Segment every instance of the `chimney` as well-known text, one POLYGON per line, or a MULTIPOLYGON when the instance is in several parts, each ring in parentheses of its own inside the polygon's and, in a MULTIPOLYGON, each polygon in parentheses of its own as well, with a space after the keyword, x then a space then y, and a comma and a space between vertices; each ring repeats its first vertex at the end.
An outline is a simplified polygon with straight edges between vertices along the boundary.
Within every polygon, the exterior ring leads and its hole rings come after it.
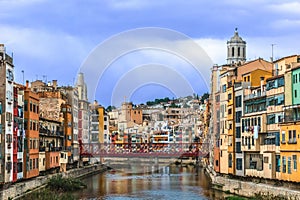
POLYGON ((260 77, 260 82, 261 92, 263 92, 263 88, 264 82, 265 77, 260 77))
POLYGON ((29 82, 30 81, 26 80, 26 89, 30 88, 29 87, 29 82))
POLYGON ((52 85, 55 91, 57 88, 57 80, 53 80, 52 83, 52 85))

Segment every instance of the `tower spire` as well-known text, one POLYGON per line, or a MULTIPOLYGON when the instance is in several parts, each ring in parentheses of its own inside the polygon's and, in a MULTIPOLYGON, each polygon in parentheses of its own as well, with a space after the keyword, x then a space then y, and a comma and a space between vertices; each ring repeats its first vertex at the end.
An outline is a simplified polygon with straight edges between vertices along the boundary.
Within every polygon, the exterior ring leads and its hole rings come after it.
POLYGON ((235 65, 239 65, 245 62, 246 60, 246 43, 238 34, 238 29, 236 26, 235 30, 234 35, 228 42, 227 40, 227 64, 235 65))

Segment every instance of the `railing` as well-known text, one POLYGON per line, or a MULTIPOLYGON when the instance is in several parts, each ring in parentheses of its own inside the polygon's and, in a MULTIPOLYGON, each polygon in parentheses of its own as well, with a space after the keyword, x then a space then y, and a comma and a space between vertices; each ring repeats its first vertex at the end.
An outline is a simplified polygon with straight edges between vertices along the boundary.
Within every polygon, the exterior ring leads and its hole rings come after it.
POLYGON ((264 91, 265 92, 258 93, 247 95, 244 96, 244 99, 247 100, 254 98, 256 98, 266 96, 266 92, 264 91))
POLYGON ((47 147, 39 147, 39 152, 45 152, 46 148, 47 147))
POLYGON ((295 138, 290 138, 288 142, 288 144, 297 144, 297 139, 295 138))
POLYGON ((129 143, 123 144, 103 144, 97 143, 99 144, 82 144, 81 151, 80 155, 84 157, 102 156, 103 157, 167 157, 194 157, 203 156, 207 155, 207 152, 200 148, 203 144, 197 143, 177 143, 172 144, 162 143, 147 143, 133 144, 129 143))
POLYGON ((62 136, 65 134, 61 131, 50 131, 49 129, 45 129, 41 128, 39 129, 39 133, 44 134, 50 136, 62 136))

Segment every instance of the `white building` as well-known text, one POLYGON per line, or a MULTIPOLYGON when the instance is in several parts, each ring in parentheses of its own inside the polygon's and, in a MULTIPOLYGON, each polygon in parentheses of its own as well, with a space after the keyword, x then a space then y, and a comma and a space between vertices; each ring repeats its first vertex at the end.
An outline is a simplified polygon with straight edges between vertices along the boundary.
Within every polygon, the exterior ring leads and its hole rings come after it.
POLYGON ((0 182, 5 183, 13 181, 13 148, 13 92, 14 72, 13 59, 6 54, 5 48, 3 44, 0 44, 0 78, 1 76, 0 83, 0 123, 1 121, 0 130, 0 137, 1 135, 0 142, 0 182))

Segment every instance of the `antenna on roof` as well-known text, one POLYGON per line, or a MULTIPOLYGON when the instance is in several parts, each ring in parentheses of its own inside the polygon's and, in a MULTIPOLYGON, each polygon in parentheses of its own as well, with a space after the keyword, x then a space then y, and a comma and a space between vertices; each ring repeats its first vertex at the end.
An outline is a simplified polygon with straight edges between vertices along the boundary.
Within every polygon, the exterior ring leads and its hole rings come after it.
POLYGON ((272 52, 271 57, 271 62, 275 61, 274 60, 274 54, 273 56, 274 51, 273 53, 274 47, 276 44, 271 44, 271 52, 272 50, 271 54, 272 52))

